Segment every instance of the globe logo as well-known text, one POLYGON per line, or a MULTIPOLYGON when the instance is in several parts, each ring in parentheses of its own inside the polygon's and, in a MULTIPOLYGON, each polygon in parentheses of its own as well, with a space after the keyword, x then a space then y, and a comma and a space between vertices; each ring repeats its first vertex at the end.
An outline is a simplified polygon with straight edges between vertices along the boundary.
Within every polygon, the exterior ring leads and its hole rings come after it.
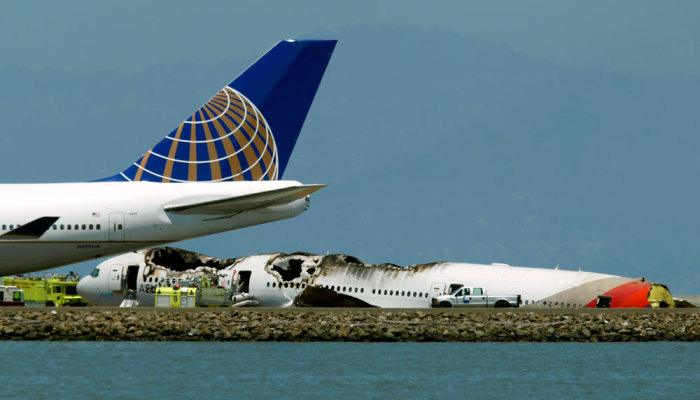
POLYGON ((225 87, 189 118, 182 123, 163 140, 146 153, 135 165, 138 167, 132 180, 157 180, 165 182, 211 181, 274 180, 278 178, 278 157, 274 137, 271 130, 262 114, 254 104, 241 93, 230 87, 225 87))

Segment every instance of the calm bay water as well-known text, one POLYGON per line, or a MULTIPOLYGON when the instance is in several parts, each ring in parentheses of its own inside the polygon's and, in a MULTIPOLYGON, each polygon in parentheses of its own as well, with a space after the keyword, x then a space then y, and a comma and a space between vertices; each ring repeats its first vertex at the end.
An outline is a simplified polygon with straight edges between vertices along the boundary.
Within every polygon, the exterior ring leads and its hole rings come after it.
POLYGON ((671 398, 700 399, 700 344, 690 343, 369 343, 244 343, 161 342, 153 343, 77 342, 1 342, 0 347, 0 399, 108 398, 249 399, 440 399, 475 398, 492 399, 563 398, 671 398))

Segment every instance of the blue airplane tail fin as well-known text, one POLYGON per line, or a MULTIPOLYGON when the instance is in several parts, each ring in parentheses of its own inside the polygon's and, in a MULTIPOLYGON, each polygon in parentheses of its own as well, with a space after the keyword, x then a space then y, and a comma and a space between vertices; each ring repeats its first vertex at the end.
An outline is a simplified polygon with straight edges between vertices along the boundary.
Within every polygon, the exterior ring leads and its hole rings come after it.
POLYGON ((257 180, 274 180, 282 177, 307 114, 335 46, 336 40, 289 40, 280 42, 258 60, 133 164, 120 173, 99 181, 146 181, 165 182, 257 180))

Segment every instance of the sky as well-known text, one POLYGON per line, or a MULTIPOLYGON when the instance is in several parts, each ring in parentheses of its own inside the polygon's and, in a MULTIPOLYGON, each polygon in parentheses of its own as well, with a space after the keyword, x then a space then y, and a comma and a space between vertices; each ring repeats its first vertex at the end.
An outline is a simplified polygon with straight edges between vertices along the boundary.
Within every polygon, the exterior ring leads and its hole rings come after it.
MULTIPOLYGON (((344 3, 302 0, 293 2, 279 1, 236 1, 101 2, 85 1, 42 2, 14 2, 4 5, 0 18, 0 67, 68 72, 77 79, 45 83, 57 85, 103 78, 130 85, 129 76, 154 76, 153 71, 196 65, 207 67, 199 70, 225 74, 203 85, 198 100, 183 100, 179 110, 165 110, 148 118, 157 128, 147 130, 148 135, 123 143, 111 132, 125 128, 103 129, 104 135, 81 146, 111 146, 114 153, 126 153, 115 166, 103 160, 91 160, 89 179, 109 175, 124 167, 165 134, 195 107, 205 101, 220 84, 244 67, 237 65, 231 73, 230 63, 255 59, 281 39, 314 37, 333 38, 341 32, 357 32, 379 23, 424 30, 425 36, 445 38, 453 34, 463 38, 474 38, 496 44, 509 53, 511 49, 521 55, 581 71, 601 71, 630 79, 656 77, 664 84, 675 77, 700 78, 700 52, 698 48, 700 3, 687 1, 656 2, 652 1, 495 1, 491 2, 439 1, 427 5, 421 1, 359 1, 344 3)), ((385 256, 366 250, 373 256, 366 260, 362 251, 380 242, 370 235, 351 246, 347 241, 331 249, 335 252, 349 253, 369 262, 395 262, 401 264, 442 260, 473 262, 506 262, 516 265, 539 266, 559 263, 553 255, 564 252, 573 253, 580 246, 580 241, 571 241, 571 247, 561 246, 568 233, 551 229, 553 248, 555 240, 563 250, 549 250, 540 244, 528 245, 526 241, 508 243, 513 248, 521 247, 515 259, 499 259, 487 248, 478 260, 474 254, 460 248, 460 240, 444 244, 445 251, 426 249, 426 259, 400 257, 390 252, 394 242, 387 238, 385 256), (526 258, 539 252, 546 255, 526 258)), ((328 143, 320 143, 318 133, 332 125, 324 125, 323 114, 332 115, 328 107, 338 107, 344 99, 328 99, 334 85, 354 72, 337 64, 350 62, 342 56, 354 43, 344 43, 341 38, 327 75, 317 98, 298 145, 293 156, 289 179, 318 174, 313 171, 320 161, 308 155, 314 151, 332 148, 328 143)), ((150 101, 157 103, 159 99, 146 99, 150 95, 127 88, 123 109, 114 111, 99 104, 84 87, 76 88, 75 104, 51 104, 50 123, 66 125, 52 132, 68 140, 57 141, 55 155, 74 158, 62 165, 69 172, 68 164, 83 162, 76 154, 75 137, 69 136, 73 119, 61 120, 66 107, 85 107, 86 113, 123 115, 124 109, 136 115, 150 101)), ((356 188, 342 186, 330 179, 318 180, 332 185, 315 197, 309 218, 320 228, 322 218, 331 219, 332 200, 348 195, 341 190, 381 193, 382 179, 393 178, 404 194, 413 182, 409 178, 391 176, 392 171, 385 171, 372 182, 365 182, 366 175, 345 175, 345 181, 358 181, 356 188)), ((403 213, 404 224, 374 235, 390 238, 397 230, 414 231, 410 224, 415 216, 407 211, 366 207, 356 218, 348 217, 360 237, 363 229, 383 229, 372 224, 380 214, 403 213)), ((212 236, 221 245, 213 256, 232 257, 249 248, 239 243, 241 232, 212 236)), ((574 120, 589 111, 575 103, 570 113, 562 103, 560 110, 535 110, 545 113, 544 119, 557 117, 574 120)), ((183 248, 205 252, 212 249, 209 238, 177 244, 183 248)), ((12 132, 0 132, 1 156, 16 141, 12 132)), ((426 208, 418 211, 424 221, 440 221, 443 216, 426 208)), ((420 69, 410 69, 411 59, 400 59, 394 68, 420 74, 420 69)), ((389 114, 396 122, 399 135, 406 115, 401 110, 389 114)), ((44 169, 22 172, 38 183, 46 173, 44 169)), ((583 264, 588 270, 613 273, 591 258, 591 264, 583 264)), ((289 230, 308 223, 294 220, 275 222, 289 230)), ((615 95, 611 95, 608 103, 586 104, 592 108, 614 108, 615 95)), ((364 88, 357 84, 357 97, 365 90, 378 98, 380 87, 364 88)), ((245 234, 265 235, 275 231, 255 226, 245 234)), ((174 88, 162 88, 163 95, 173 97, 182 82, 173 83, 174 88)), ((616 129, 628 127, 629 120, 620 119, 609 123, 616 129)), ((542 220, 539 225, 545 230, 553 226, 572 227, 563 222, 558 225, 542 220)), ((27 82, 27 87, 37 92, 43 82, 27 82)), ((697 287, 697 279, 681 287, 688 292, 697 287)), ((604 236, 605 225, 586 228, 604 236)), ((694 265, 693 252, 688 252, 684 266, 694 265)), ((455 124, 451 129, 464 129, 473 134, 472 126, 455 124)), ((375 199, 374 203, 392 205, 395 199, 375 199)), ((2 101, 9 101, 0 92, 0 107, 14 110, 2 101)), ((625 241, 625 236, 613 233, 606 237, 625 241)), ((657 252, 661 259, 674 252, 670 244, 667 253, 657 252)), ((29 113, 33 107, 16 107, 19 111, 29 113)), ((12 172, 6 171, 4 181, 12 181, 12 172)), ((620 257, 625 256, 625 250, 608 253, 620 257)), ((680 110, 668 110, 670 120, 680 110)), ((640 162, 647 163, 646 153, 641 152, 640 162)), ((666 219, 669 231, 677 227, 666 219)), ((445 54, 443 46, 432 54, 445 54)), ((313 250, 308 247, 297 247, 290 250, 313 250)), ((338 129, 347 122, 335 121, 338 129)), ((661 127, 652 134, 665 134, 661 127)), ((18 116, 16 127, 25 121, 18 116)), ((657 242, 648 248, 664 247, 657 242)), ((32 162, 22 168, 32 169, 32 162)), ((629 88, 619 87, 620 94, 629 88)), ((531 124, 537 132, 538 122, 531 124)), ((513 205, 504 201, 503 208, 513 205)), ((630 277, 636 272, 624 272, 630 277)), ((493 103, 502 106, 497 98, 493 103)), ((673 241, 667 234, 664 240, 673 241)), ((695 237, 686 238, 689 244, 695 237)), ((449 221, 435 223, 448 225, 449 221)))
POLYGON ((206 64, 232 58, 234 52, 242 58, 255 56, 282 38, 302 37, 324 31, 332 32, 354 24, 384 22, 399 25, 441 29, 505 45, 532 57, 583 68, 607 68, 621 74, 700 74, 700 26, 696 23, 700 15, 700 3, 693 1, 653 1, 649 0, 593 1, 435 1, 428 4, 417 0, 332 2, 320 0, 276 1, 138 1, 102 2, 69 0, 60 2, 38 1, 4 3, 0 19, 0 66, 11 65, 79 70, 110 70, 127 73, 163 64, 190 62, 206 64))

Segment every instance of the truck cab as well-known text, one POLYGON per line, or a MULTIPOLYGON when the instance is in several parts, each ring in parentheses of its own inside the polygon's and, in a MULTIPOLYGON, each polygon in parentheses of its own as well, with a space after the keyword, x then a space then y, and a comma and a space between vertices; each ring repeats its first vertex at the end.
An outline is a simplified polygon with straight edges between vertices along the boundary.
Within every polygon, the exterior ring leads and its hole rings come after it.
POLYGON ((455 306, 474 307, 485 307, 487 304, 487 300, 485 294, 484 288, 480 287, 462 287, 451 294, 455 297, 455 306))

